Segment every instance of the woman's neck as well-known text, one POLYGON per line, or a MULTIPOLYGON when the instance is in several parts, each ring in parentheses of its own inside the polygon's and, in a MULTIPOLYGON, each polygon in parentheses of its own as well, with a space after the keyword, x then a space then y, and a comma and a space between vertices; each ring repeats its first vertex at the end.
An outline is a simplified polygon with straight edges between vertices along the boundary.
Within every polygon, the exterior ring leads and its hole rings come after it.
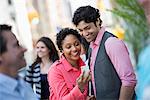
POLYGON ((44 65, 46 65, 53 62, 48 58, 50 57, 45 57, 40 60, 43 62, 40 62, 44 65))
POLYGON ((70 60, 68 59, 63 55, 68 62, 69 62, 71 66, 77 69, 79 69, 79 67, 78 60, 70 60))
POLYGON ((41 73, 43 74, 47 74, 50 66, 51 66, 53 62, 48 58, 44 59, 44 58, 41 59, 42 61, 40 65, 41 69, 41 73))
POLYGON ((77 69, 79 69, 79 66, 78 61, 68 61, 72 66, 73 67, 77 69))

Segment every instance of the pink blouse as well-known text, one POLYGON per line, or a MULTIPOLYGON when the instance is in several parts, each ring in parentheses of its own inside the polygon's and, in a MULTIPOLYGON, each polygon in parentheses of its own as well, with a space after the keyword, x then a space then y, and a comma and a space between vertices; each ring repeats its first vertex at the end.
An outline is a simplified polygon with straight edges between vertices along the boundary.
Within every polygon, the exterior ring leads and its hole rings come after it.
MULTIPOLYGON (((79 89, 77 84, 76 83, 76 79, 80 76, 81 72, 81 68, 80 70, 76 69, 73 67, 71 65, 65 58, 66 57, 62 56, 59 61, 57 61, 51 66, 49 71, 48 74, 48 79, 50 92, 50 96, 49 99, 52 100, 85 100, 87 95, 87 91, 88 87, 86 85, 84 93, 81 93, 80 89, 79 89)), ((82 66, 84 65, 84 63, 80 58, 79 63, 79 65, 82 66)))

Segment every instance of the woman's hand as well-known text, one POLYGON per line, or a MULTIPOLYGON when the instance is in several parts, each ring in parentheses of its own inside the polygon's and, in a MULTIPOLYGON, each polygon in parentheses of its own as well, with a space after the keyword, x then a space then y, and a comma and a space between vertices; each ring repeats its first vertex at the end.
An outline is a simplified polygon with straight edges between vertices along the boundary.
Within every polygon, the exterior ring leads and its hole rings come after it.
POLYGON ((84 88, 89 81, 91 80, 91 76, 90 71, 87 72, 83 71, 83 73, 78 77, 76 81, 79 88, 82 93, 84 92, 84 88))

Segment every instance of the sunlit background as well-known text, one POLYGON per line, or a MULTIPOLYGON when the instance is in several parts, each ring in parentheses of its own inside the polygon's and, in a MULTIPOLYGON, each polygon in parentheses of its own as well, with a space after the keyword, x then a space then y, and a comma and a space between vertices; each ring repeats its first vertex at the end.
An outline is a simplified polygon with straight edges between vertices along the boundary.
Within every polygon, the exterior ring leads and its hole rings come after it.
MULTIPOLYGON (((26 56, 27 64, 31 64, 33 61, 34 57, 33 53, 34 49, 34 46, 37 40, 38 39, 42 36, 46 36, 50 37, 53 41, 55 44, 55 37, 56 33, 60 31, 60 29, 66 27, 70 27, 75 28, 71 22, 72 16, 75 10, 79 7, 85 5, 90 5, 99 9, 101 14, 101 18, 103 21, 103 26, 105 26, 107 30, 111 32, 120 38, 124 40, 125 33, 125 29, 122 26, 123 23, 122 20, 115 19, 115 18, 112 14, 112 12, 108 11, 108 9, 112 9, 114 7, 114 3, 113 0, 1 0, 0 5, 0 14, 1 12, 0 19, 0 24, 8 24, 13 26, 13 31, 23 46, 25 46, 28 50, 26 54, 26 56)), ((130 51, 130 45, 128 45, 133 65, 135 65, 135 57, 133 56, 134 52, 132 49, 130 51)))

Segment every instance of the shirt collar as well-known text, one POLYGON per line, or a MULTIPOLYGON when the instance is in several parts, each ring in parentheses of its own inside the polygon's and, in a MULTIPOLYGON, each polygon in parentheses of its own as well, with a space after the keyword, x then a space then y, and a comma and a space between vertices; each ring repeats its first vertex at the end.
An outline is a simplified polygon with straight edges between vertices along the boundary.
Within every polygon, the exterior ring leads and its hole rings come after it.
MULTIPOLYGON (((62 53, 60 60, 64 65, 64 66, 67 72, 68 71, 73 70, 77 71, 77 69, 73 67, 72 66, 66 59, 63 55, 62 53)), ((85 65, 85 64, 81 58, 78 60, 79 64, 80 67, 85 65)))
POLYGON ((97 45, 97 47, 100 43, 103 35, 105 31, 105 28, 104 27, 100 27, 102 28, 98 31, 100 32, 98 33, 96 38, 94 42, 93 40, 90 45, 91 48, 91 44, 93 47, 93 45, 97 45))
POLYGON ((15 79, 1 73, 0 74, 0 84, 3 84, 4 87, 6 87, 6 89, 10 91, 14 91, 16 89, 18 82, 19 81, 15 79))

